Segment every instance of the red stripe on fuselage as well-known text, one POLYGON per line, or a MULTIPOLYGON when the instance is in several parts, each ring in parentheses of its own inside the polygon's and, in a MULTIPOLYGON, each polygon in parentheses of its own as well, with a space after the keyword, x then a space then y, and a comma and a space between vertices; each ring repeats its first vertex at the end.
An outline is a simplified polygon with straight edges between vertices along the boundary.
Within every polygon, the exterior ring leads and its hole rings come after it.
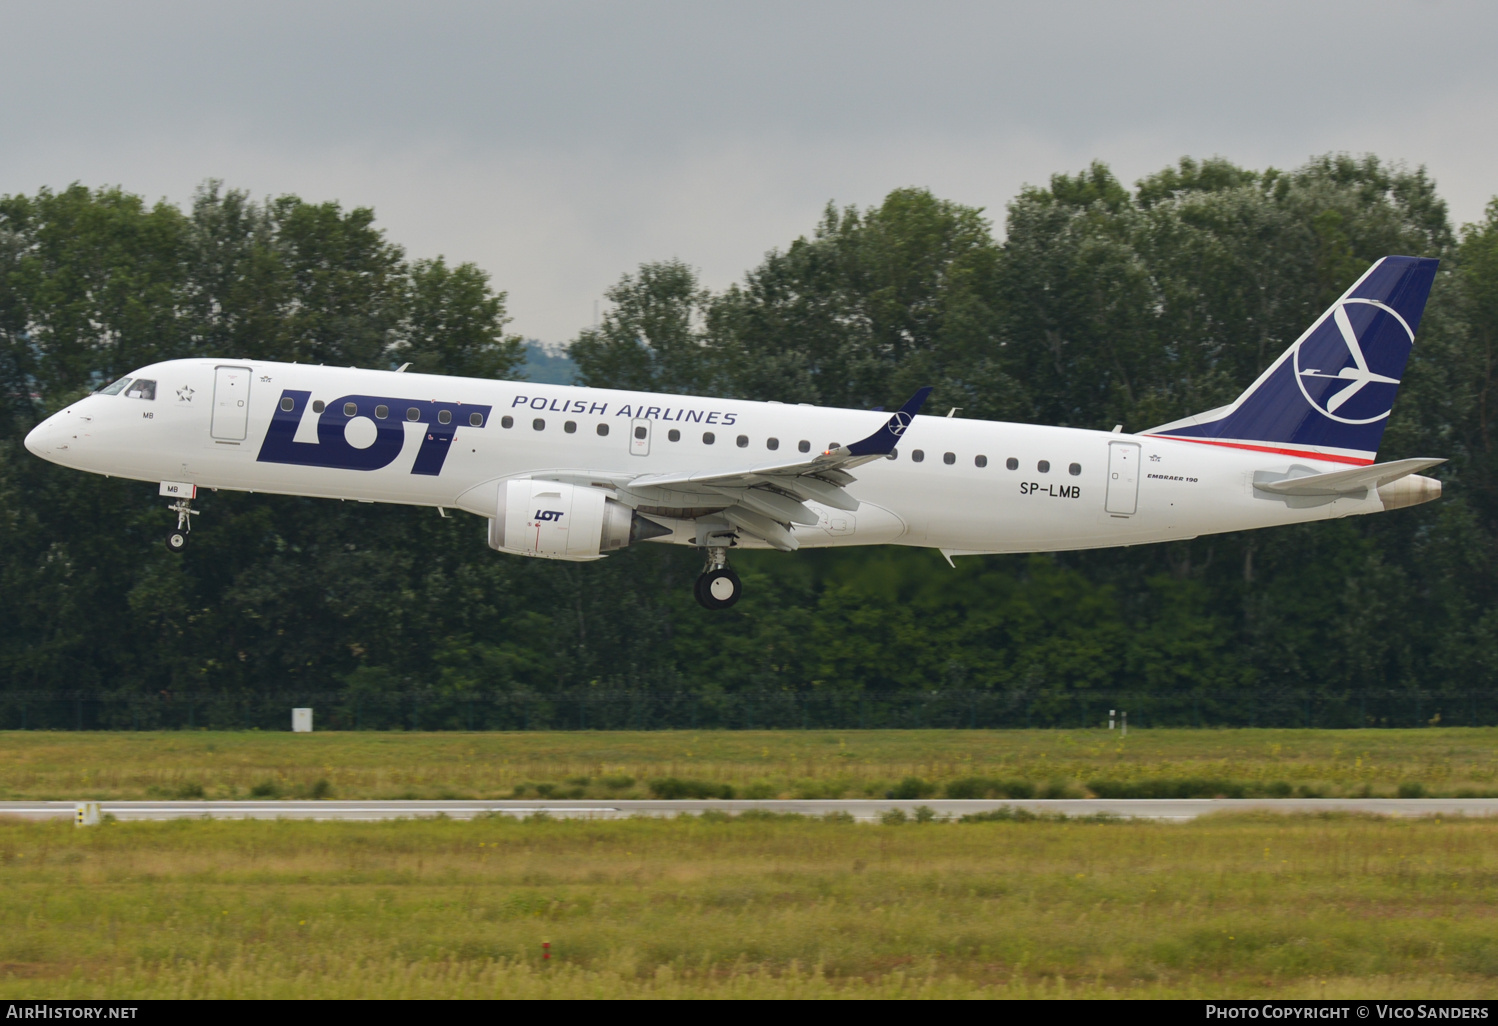
POLYGON ((1146 435, 1160 439, 1182 441, 1306 458, 1321 461, 1344 463, 1356 466, 1368 466, 1374 463, 1373 459, 1334 454, 1328 454, 1309 451, 1281 448, 1184 436, 1164 435, 1146 435))

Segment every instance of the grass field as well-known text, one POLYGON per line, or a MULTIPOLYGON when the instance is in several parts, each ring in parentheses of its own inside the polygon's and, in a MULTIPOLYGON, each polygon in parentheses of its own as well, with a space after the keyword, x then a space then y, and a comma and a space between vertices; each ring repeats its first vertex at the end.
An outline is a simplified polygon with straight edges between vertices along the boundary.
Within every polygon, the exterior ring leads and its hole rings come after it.
POLYGON ((766 817, 609 821, 424 820, 371 823, 230 821, 133 822, 77 830, 69 824, 0 822, 0 998, 654 996, 1190 996, 1491 998, 1498 989, 1498 821, 1261 815, 1212 817, 1188 823, 1045 821, 876 825, 766 817))
POLYGON ((598 798, 727 796, 746 797, 998 797, 1427 796, 1498 797, 1498 728, 1434 728, 1409 730, 1134 730, 1126 740, 1109 731, 860 731, 476 733, 83 733, 7 732, 0 735, 0 799, 104 799, 298 797, 375 798, 598 798))

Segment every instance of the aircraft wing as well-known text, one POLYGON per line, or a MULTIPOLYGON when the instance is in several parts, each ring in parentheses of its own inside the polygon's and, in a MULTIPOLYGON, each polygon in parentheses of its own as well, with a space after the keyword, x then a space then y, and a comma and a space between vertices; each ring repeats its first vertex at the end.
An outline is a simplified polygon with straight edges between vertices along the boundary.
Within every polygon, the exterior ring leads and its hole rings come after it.
POLYGON ((669 495, 673 501, 687 506, 705 499, 730 502, 719 514, 739 529, 787 552, 798 547, 790 525, 816 525, 821 518, 803 504, 809 501, 841 510, 855 511, 860 503, 844 490, 857 479, 847 470, 889 455, 933 389, 922 387, 872 435, 804 460, 773 462, 681 473, 640 475, 627 482, 628 491, 644 497, 669 495))

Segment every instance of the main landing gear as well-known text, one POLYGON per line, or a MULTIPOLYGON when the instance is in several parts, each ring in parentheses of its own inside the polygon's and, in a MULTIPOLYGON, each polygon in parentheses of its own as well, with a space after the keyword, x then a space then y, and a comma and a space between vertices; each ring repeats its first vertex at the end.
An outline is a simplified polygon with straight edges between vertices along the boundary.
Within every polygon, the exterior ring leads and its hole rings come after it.
POLYGON ((178 520, 176 528, 168 532, 166 539, 166 545, 169 550, 177 554, 185 550, 189 541, 191 522, 190 517, 201 512, 191 508, 190 498, 179 498, 179 499, 167 509, 178 514, 178 520))
POLYGON ((722 610, 733 606, 742 595, 742 584, 738 576, 727 565, 727 547, 709 547, 707 562, 703 572, 698 578, 694 586, 694 594, 700 605, 709 610, 722 610))

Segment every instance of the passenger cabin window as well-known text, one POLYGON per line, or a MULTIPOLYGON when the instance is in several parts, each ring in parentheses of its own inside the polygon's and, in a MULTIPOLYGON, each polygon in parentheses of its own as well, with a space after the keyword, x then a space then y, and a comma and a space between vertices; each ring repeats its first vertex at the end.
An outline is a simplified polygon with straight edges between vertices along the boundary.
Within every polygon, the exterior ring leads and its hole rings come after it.
POLYGON ((1037 463, 1037 471, 1040 473, 1048 473, 1050 469, 1049 461, 1042 460, 1037 463))
POLYGON ((452 420, 452 411, 443 409, 439 412, 438 417, 439 424, 444 425, 450 424, 452 420))
POLYGON ((280 401, 280 406, 281 410, 289 412, 293 410, 295 403, 293 398, 288 396, 289 397, 283 397, 280 401))
POLYGON ((923 450, 917 449, 912 451, 911 458, 913 462, 918 463, 924 461, 924 454, 923 450))
POLYGON ((711 445, 715 443, 715 433, 711 432, 704 432, 702 439, 704 444, 711 445))
POLYGON ((1071 463, 1068 468, 1068 471, 1071 476, 1079 476, 1082 469, 1080 464, 1076 463, 1071 463))
POLYGON ((802 440, 798 442, 798 450, 803 453, 809 452, 810 448, 810 444, 809 440, 802 440))
POLYGON ((483 424, 483 414, 475 412, 470 414, 469 422, 472 427, 481 427, 483 424))
POLYGON ((575 433, 577 429, 577 422, 568 420, 564 424, 564 432, 570 434, 575 433))
POLYGON ((388 418, 389 412, 388 406, 382 404, 375 407, 375 417, 382 420, 388 418))
POLYGON ((347 417, 355 417, 358 413, 358 408, 356 403, 351 402, 345 404, 343 408, 344 415, 347 417))
MULTIPOLYGON (((406 420, 410 422, 417 422, 420 418, 420 414, 419 409, 413 407, 406 410, 406 420)), ((322 406, 321 402, 314 404, 314 410, 320 410, 322 406)))
POLYGON ((737 447, 743 448, 748 446, 749 442, 748 436, 744 435, 739 435, 736 439, 736 443, 737 447))
POLYGON ((123 391, 130 383, 134 378, 127 376, 119 379, 99 391, 99 394, 108 395, 116 395, 123 391))
POLYGON ((670 429, 668 432, 668 440, 672 442, 678 442, 682 436, 678 429, 670 429))
POLYGON ((156 391, 156 381, 136 378, 125 391, 125 397, 149 400, 154 400, 156 391))
POLYGON ((977 455, 974 459, 975 466, 979 468, 986 468, 988 461, 986 455, 977 455))
POLYGON ((943 456, 943 462, 947 465, 954 465, 956 461, 955 453, 951 452, 946 452, 943 456))
POLYGON ((501 418, 501 427, 504 429, 512 429, 514 422, 513 416, 506 415, 501 418))
POLYGON ((600 437, 609 435, 609 424, 600 422, 597 426, 596 432, 600 437))
POLYGON ((886 459, 894 461, 898 459, 898 449, 893 449, 887 454, 886 459))
POLYGON ((634 428, 634 437, 638 440, 644 440, 648 434, 648 430, 645 426, 641 425, 634 428))
POLYGON ((1011 471, 1017 470, 1019 466, 1019 461, 1015 458, 1011 457, 1006 460, 1006 468, 1011 471))
POLYGON ((545 428, 545 420, 540 418, 533 419, 533 430, 538 431, 543 431, 545 428))
POLYGON ((773 451, 778 449, 780 443, 777 438, 771 437, 766 440, 767 449, 773 451))

